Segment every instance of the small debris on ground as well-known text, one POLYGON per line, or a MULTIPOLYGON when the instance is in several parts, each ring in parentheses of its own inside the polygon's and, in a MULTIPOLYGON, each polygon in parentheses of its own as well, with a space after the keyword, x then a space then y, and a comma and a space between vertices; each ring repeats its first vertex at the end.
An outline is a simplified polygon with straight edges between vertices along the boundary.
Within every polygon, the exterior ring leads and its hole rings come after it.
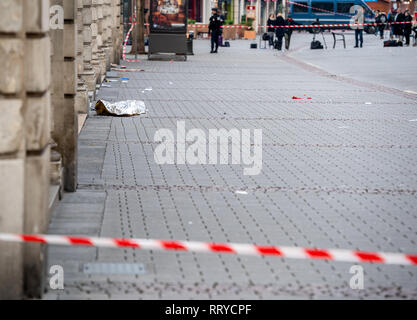
POLYGON ((301 100, 305 99, 310 100, 313 98, 306 96, 308 95, 304 95, 305 98, 300 97, 296 96, 293 96, 292 99, 295 100, 301 100))

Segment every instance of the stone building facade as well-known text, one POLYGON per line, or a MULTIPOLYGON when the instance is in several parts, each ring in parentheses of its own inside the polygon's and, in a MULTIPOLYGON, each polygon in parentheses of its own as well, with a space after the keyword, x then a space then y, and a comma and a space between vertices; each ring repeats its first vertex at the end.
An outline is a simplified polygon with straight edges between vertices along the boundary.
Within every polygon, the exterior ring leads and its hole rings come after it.
MULTIPOLYGON (((96 88, 102 81, 111 63, 119 63, 121 56, 122 37, 120 0, 0 0, 0 59, 2 66, 0 81, 0 233, 46 233, 54 194, 53 190, 75 191, 77 187, 77 147, 79 114, 87 114, 90 103, 95 97, 96 88)), ((0 243, 0 299, 17 299, 27 297, 41 297, 44 273, 44 248, 39 244, 22 245, 0 243)))

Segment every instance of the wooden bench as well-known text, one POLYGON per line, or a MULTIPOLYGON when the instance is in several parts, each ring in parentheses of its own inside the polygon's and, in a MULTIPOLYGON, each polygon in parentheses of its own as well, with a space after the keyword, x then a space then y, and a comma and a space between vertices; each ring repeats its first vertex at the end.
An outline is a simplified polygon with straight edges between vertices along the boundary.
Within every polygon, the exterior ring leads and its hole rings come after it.
POLYGON ((333 50, 336 46, 336 42, 339 41, 343 41, 344 47, 346 50, 346 46, 345 35, 343 33, 333 32, 332 30, 331 34, 332 33, 334 41, 333 50), (339 39, 336 38, 339 37, 339 39))

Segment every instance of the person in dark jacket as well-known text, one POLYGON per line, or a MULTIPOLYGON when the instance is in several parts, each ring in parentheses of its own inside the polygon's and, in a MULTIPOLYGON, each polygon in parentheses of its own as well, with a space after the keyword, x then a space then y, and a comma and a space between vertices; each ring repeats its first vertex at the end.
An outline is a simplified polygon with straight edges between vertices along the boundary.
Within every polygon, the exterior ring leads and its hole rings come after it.
MULTIPOLYGON (((374 13, 375 21, 375 23, 379 23, 379 17, 381 13, 380 14, 380 10, 376 10, 374 13)), ((375 25, 375 35, 377 36, 379 31, 378 29, 378 25, 375 25)))
POLYGON ((415 23, 413 27, 412 26, 412 30, 414 33, 414 42, 413 46, 417 46, 417 26, 415 23))
POLYGON ((209 53, 216 53, 218 52, 219 40, 219 36, 220 38, 222 32, 221 28, 223 24, 223 20, 219 14, 218 13, 218 9, 213 7, 212 11, 212 15, 209 20, 209 34, 211 34, 211 52, 209 53))
MULTIPOLYGON (((288 27, 285 32, 285 46, 286 50, 289 50, 290 45, 291 41, 291 38, 294 28, 288 27)), ((297 24, 292 18, 288 18, 286 21, 286 25, 289 26, 295 25, 297 24)))
POLYGON ((393 39, 394 33, 394 25, 392 24, 391 23, 395 21, 396 11, 394 10, 390 10, 388 13, 387 17, 387 21, 389 24, 390 35, 390 39, 393 39))
POLYGON ((276 21, 276 26, 277 26, 276 31, 277 43, 277 47, 276 47, 280 52, 282 49, 283 38, 284 36, 286 31, 284 26, 286 25, 285 19, 283 18, 282 13, 278 13, 278 15, 276 21))
POLYGON ((376 18, 375 22, 379 24, 376 26, 376 30, 378 31, 380 35, 380 39, 384 39, 384 32, 386 25, 385 23, 387 22, 387 17, 385 13, 386 12, 380 12, 378 16, 376 18))
POLYGON ((269 37, 269 45, 272 46, 273 46, 274 40, 276 20, 276 18, 275 14, 270 14, 268 21, 267 19, 267 24, 268 28, 267 29, 267 33, 269 37))
POLYGON ((401 22, 405 22, 404 21, 405 17, 404 13, 400 12, 402 11, 400 10, 397 15, 395 19, 395 22, 399 22, 401 23, 394 25, 394 35, 396 35, 399 39, 399 41, 403 41, 404 30, 404 26, 401 22))
POLYGON ((409 46, 410 44, 410 36, 412 32, 412 23, 411 23, 413 19, 408 10, 406 10, 404 14, 404 22, 406 22, 403 27, 404 35, 406 42, 406 44, 404 45, 409 46))

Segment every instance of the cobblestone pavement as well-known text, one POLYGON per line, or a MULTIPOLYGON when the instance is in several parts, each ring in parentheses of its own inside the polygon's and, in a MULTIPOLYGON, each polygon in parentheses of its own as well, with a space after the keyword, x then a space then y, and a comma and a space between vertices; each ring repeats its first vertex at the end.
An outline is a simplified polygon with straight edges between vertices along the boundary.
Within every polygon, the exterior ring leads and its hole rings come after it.
MULTIPOLYGON (((383 51, 381 42, 372 36, 365 36, 365 49, 353 49, 350 34, 346 51, 340 48, 312 52, 305 49, 311 40, 311 35, 294 33, 294 50, 287 53, 277 53, 270 50, 249 50, 249 41, 231 41, 231 48, 223 48, 217 56, 208 54, 208 41, 195 41, 195 54, 187 62, 169 61, 147 61, 125 64, 129 67, 143 68, 146 72, 120 73, 131 80, 127 83, 111 82, 111 88, 101 88, 98 97, 113 101, 128 99, 144 100, 149 111, 145 116, 126 118, 104 117, 91 114, 80 136, 79 149, 79 192, 67 194, 54 213, 49 233, 116 237, 206 241, 370 250, 415 253, 417 249, 417 142, 417 99, 417 95, 403 91, 415 88, 414 70, 403 67, 403 83, 410 82, 404 89, 398 83, 391 87, 379 77, 370 83, 365 75, 345 74, 351 61, 366 75, 374 71, 377 65, 389 75, 394 74, 390 62, 395 56, 392 50, 383 51), (157 165, 154 160, 154 133, 161 128, 175 129, 179 120, 185 120, 187 129, 236 128, 263 129, 263 169, 259 176, 244 176, 242 165, 157 165), (378 60, 371 65, 363 58, 378 54, 378 60), (310 96, 312 100, 292 100, 293 96, 310 96), (337 74, 336 53, 341 72, 337 74), (246 190, 248 194, 237 194, 236 190, 246 190)), ((364 264, 364 290, 352 290, 349 285, 351 263, 172 252, 148 252, 126 249, 65 248, 52 246, 48 250, 48 265, 61 264, 65 271, 65 291, 47 291, 45 299, 337 299, 387 298, 402 299, 417 299, 417 267, 364 264)), ((401 56, 415 61, 416 48, 399 48, 401 56)))

